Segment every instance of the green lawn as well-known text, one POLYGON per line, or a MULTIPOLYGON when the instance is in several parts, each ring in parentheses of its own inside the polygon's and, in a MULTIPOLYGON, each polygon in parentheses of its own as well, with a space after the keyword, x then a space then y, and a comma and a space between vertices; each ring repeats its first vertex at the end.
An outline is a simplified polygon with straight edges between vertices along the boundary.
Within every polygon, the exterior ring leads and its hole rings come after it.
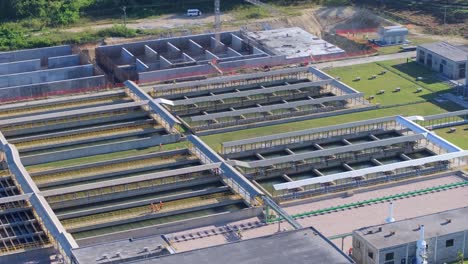
POLYGON ((365 64, 327 69, 326 72, 335 77, 340 77, 342 81, 361 92, 365 93, 366 97, 367 98, 372 95, 376 98, 371 101, 374 103, 379 103, 383 105, 391 105, 407 103, 424 100, 432 93, 424 88, 422 92, 416 93, 417 88, 420 87, 415 83, 401 77, 395 73, 388 70, 386 74, 382 75, 377 74, 386 70, 386 69, 374 63, 369 63, 365 64), (398 87, 402 88, 400 92, 392 92, 398 87), (368 79, 373 75, 377 75, 377 79, 368 79), (352 81, 357 77, 361 77, 361 81, 352 81), (381 90, 385 90, 385 94, 377 94, 381 90))
MULTIPOLYGON (((326 72, 335 77, 340 77, 343 82, 365 94, 367 99, 370 95, 374 95, 373 103, 378 103, 384 106, 431 100, 436 97, 441 93, 449 92, 450 86, 444 82, 435 77, 434 72, 431 71, 413 61, 407 63, 406 59, 388 60, 387 61, 327 69, 326 72), (401 92, 392 92, 397 87, 401 87, 401 92), (377 74, 387 69, 387 73, 381 76, 377 74), (423 88, 422 92, 416 93, 417 88, 423 88), (373 75, 377 75, 377 79, 368 79, 373 75), (361 81, 352 81, 357 77, 361 77, 361 81), (385 94, 377 94, 381 90, 385 90, 385 94), (416 77, 423 77, 419 82, 416 77)), ((443 103, 434 103, 449 111, 461 110, 461 107, 451 102, 443 103)))
MULTIPOLYGON (((392 54, 397 53, 401 51, 400 47, 402 46, 400 45, 393 45, 395 46, 390 46, 382 47, 378 48, 378 51, 379 55, 392 54)), ((427 38, 414 36, 410 36, 409 35, 408 40, 412 42, 408 45, 415 45, 415 46, 420 44, 427 43, 435 42, 438 41, 431 38, 427 38)))
POLYGON ((468 149, 468 125, 459 125, 461 126, 457 126, 453 127, 456 128, 456 132, 449 132, 450 128, 446 128, 438 129, 434 130, 438 135, 453 143, 461 148, 466 149, 468 149))
POLYGON ((414 61, 407 63, 405 59, 396 59, 398 60, 393 60, 378 62, 377 64, 385 67, 395 73, 408 80, 411 80, 414 84, 433 91, 438 92, 447 92, 445 91, 451 87, 447 83, 440 81, 435 75, 436 73, 432 71, 425 67, 418 64, 414 61), (420 82, 415 78, 421 77, 423 78, 420 82))
POLYGON ((301 121, 264 127, 254 128, 219 134, 206 136, 202 137, 203 140, 216 151, 220 151, 222 142, 244 139, 281 133, 317 127, 333 125, 368 119, 394 115, 403 115, 407 116, 416 115, 431 115, 446 112, 446 110, 429 102, 422 103, 404 106, 380 109, 363 112, 355 113, 324 118, 301 121))

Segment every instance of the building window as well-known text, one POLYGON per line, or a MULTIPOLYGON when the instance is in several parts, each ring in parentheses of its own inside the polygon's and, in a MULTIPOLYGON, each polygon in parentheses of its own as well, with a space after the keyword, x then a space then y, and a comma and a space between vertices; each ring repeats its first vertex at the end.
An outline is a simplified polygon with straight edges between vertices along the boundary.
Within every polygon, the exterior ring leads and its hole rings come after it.
POLYGON ((446 247, 452 247, 454 244, 454 239, 448 239, 450 240, 446 240, 446 247))
POLYGON ((443 65, 447 65, 447 61, 443 59, 442 58, 441 62, 443 65))
POLYGON ((368 251, 368 257, 372 259, 373 259, 374 254, 372 253, 374 252, 368 251))
POLYGON ((390 253, 386 253, 385 256, 385 261, 389 261, 394 260, 394 253, 392 252, 390 253))

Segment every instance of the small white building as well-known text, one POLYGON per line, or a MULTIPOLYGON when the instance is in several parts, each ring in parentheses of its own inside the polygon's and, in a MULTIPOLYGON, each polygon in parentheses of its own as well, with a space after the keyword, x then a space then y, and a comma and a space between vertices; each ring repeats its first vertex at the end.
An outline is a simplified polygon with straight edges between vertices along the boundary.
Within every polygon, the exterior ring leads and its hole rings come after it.
POLYGON ((387 27, 381 27, 378 32, 379 36, 379 44, 384 45, 382 46, 389 45, 395 45, 407 43, 407 39, 406 39, 409 32, 408 29, 402 26, 389 26, 387 27))

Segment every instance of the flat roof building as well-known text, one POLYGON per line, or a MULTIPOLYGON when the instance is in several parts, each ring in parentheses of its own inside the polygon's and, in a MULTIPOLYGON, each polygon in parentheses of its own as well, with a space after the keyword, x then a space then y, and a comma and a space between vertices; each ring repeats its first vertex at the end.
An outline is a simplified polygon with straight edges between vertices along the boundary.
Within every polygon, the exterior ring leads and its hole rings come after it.
POLYGON ((457 260, 457 255, 459 251, 463 252, 465 259, 468 255, 468 207, 461 208, 404 220, 382 225, 367 227, 357 230, 353 232, 353 257, 357 263, 361 264, 386 263, 413 263, 417 256, 417 247, 422 237, 427 246, 424 255, 429 263, 450 263, 457 260))
POLYGON ((383 27, 379 28, 378 34, 379 36, 379 40, 378 44, 383 45, 381 46, 403 44, 407 42, 406 38, 408 34, 408 29, 402 26, 389 26, 387 27, 383 27))
POLYGON ((344 55, 345 51, 337 46, 326 41, 298 27, 292 27, 290 28, 284 28, 269 30, 251 32, 247 32, 247 36, 255 41, 261 48, 269 51, 274 54, 280 55, 284 55, 288 58, 303 58, 312 56, 331 55, 344 55))
POLYGON ((434 43, 430 43, 417 46, 417 62, 435 71, 440 73, 449 78, 454 80, 461 79, 466 77, 466 64, 468 53, 468 45, 456 46, 446 42, 438 42, 434 43))
POLYGON ((73 260, 75 264, 92 264, 119 263, 141 264, 146 263, 172 264, 189 263, 213 263, 234 264, 267 263, 271 264, 290 263, 300 264, 321 263, 347 264, 355 262, 313 227, 278 233, 272 235, 229 243, 185 252, 177 253, 169 246, 161 236, 156 236, 133 240, 125 240, 76 249, 73 252, 73 260))
MULTIPOLYGON (((163 264, 196 263, 250 264, 259 263, 280 264, 285 263, 306 264, 315 263, 328 263, 339 264, 354 263, 354 261, 350 258, 314 228, 303 229, 278 233, 271 235, 207 248, 185 252, 159 258, 156 263, 163 264)), ((134 263, 148 263, 142 261, 134 263)))

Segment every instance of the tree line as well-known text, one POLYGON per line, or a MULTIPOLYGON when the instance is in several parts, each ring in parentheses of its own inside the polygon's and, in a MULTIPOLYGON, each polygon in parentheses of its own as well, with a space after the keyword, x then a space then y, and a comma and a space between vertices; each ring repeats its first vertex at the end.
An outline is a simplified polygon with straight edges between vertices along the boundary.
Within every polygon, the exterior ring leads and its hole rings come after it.
MULTIPOLYGON (((23 19, 36 19, 40 20, 47 26, 55 26, 68 25, 77 22, 81 15, 88 13, 93 16, 120 16, 122 12, 121 9, 124 5, 135 12, 141 12, 141 9, 150 9, 160 13, 165 11, 170 12, 179 11, 187 7, 201 5, 211 7, 214 0, 10 0, 6 1, 0 0, 0 22, 13 21, 23 19)), ((243 2, 240 0, 225 1, 225 5, 232 5, 232 2, 241 3, 243 2)))

